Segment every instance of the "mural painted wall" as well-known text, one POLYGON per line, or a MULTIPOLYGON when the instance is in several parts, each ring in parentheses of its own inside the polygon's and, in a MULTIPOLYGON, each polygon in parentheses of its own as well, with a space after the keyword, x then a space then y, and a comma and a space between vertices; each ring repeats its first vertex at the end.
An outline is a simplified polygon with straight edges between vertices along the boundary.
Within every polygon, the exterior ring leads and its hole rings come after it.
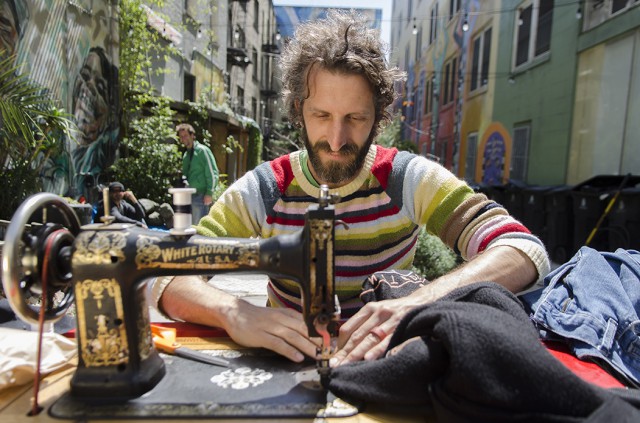
POLYGON ((60 106, 72 115, 79 129, 73 138, 66 140, 66 151, 59 156, 49 158, 43 172, 43 184, 46 191, 73 197, 86 196, 94 190, 101 173, 114 162, 119 140, 118 117, 120 113, 118 75, 118 25, 115 1, 76 0, 72 2, 64 0, 0 0, 0 49, 16 56, 16 64, 20 65, 20 72, 45 88, 43 95, 49 95, 60 106))

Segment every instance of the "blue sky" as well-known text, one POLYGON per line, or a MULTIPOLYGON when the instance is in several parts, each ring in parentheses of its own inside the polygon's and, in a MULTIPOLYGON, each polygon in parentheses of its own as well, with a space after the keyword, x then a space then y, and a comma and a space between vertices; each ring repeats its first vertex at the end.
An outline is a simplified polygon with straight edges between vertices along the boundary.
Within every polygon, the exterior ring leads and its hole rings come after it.
POLYGON ((391 20, 392 6, 393 0, 273 0, 274 6, 296 6, 319 7, 340 7, 367 8, 382 9, 381 36, 386 43, 390 43, 391 20))

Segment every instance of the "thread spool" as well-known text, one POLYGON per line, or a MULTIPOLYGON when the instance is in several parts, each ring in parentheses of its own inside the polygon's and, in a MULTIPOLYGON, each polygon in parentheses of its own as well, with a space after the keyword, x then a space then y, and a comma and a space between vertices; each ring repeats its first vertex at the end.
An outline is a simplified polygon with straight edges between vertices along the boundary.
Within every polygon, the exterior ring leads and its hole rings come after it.
POLYGON ((172 235, 192 235, 196 233, 195 229, 191 227, 192 223, 192 196, 197 190, 193 188, 170 188, 169 193, 173 195, 174 212, 173 221, 173 228, 169 229, 172 235))

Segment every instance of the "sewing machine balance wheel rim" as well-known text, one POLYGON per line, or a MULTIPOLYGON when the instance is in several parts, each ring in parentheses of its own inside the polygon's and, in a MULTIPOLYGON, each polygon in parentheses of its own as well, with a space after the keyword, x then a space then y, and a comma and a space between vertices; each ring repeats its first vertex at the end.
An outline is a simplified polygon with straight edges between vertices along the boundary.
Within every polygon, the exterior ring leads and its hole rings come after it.
POLYGON ((5 294, 13 311, 24 321, 34 324, 39 322, 39 311, 28 304, 28 296, 36 296, 42 294, 44 272, 46 272, 47 284, 47 304, 44 315, 45 321, 56 321, 63 317, 74 298, 71 280, 71 248, 76 235, 80 232, 80 223, 76 214, 63 198, 50 193, 39 193, 31 196, 24 201, 15 212, 6 230, 2 256, 2 281, 5 294), (28 233, 26 229, 34 212, 52 205, 61 213, 68 226, 57 223, 45 223, 28 233), (63 291, 63 298, 55 304, 53 300, 53 294, 58 291, 63 291))

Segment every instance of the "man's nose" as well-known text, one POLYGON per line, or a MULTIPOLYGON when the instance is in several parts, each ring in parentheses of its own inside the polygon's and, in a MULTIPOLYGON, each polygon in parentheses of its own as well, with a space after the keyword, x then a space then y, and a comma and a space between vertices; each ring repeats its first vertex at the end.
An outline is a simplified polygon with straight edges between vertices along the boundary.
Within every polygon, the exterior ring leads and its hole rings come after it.
POLYGON ((332 151, 336 152, 340 150, 347 142, 347 128, 344 122, 340 121, 336 121, 331 124, 330 131, 328 135, 328 142, 330 146, 332 151))

